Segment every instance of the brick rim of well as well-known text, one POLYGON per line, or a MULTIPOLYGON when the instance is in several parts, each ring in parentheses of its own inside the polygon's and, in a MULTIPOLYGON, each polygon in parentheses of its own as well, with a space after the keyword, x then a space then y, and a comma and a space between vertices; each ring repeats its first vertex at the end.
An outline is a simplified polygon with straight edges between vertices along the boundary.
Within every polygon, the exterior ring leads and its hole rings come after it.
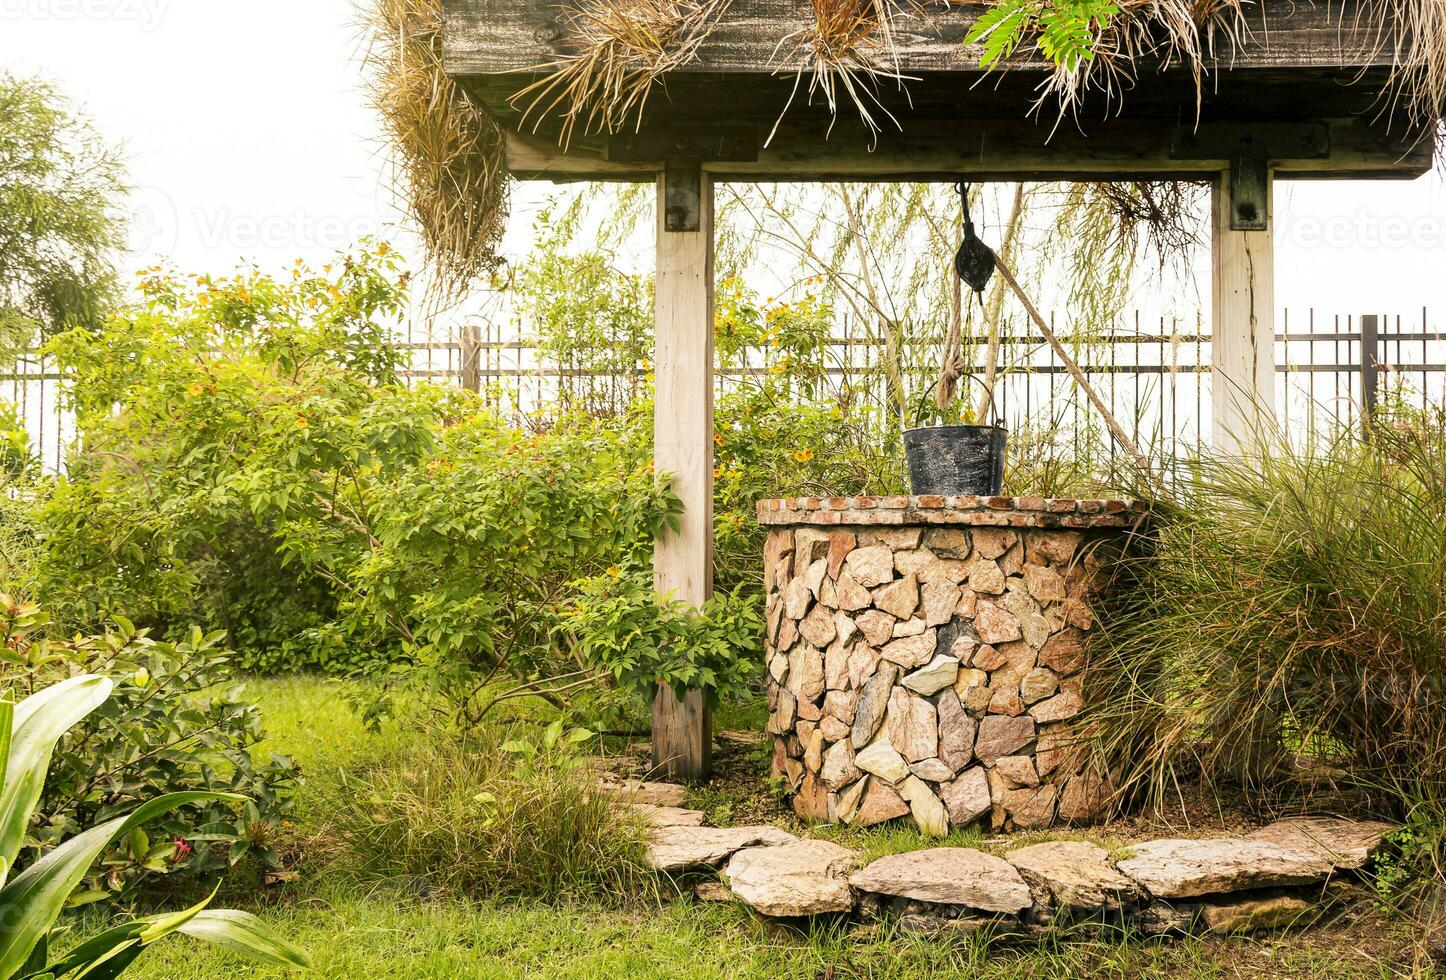
POLYGON ((1147 503, 1138 500, 918 495, 896 496, 791 497, 760 500, 757 505, 758 522, 766 526, 818 525, 823 526, 944 525, 993 526, 1023 528, 1128 528, 1136 526, 1150 513, 1147 503))

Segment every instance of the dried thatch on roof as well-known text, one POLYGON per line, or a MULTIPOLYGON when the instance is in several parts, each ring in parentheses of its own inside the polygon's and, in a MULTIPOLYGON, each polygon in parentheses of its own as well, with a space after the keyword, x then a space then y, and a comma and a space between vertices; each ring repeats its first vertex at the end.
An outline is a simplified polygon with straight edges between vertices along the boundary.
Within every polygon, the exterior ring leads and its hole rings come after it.
POLYGON ((367 15, 372 35, 367 51, 373 105, 383 118, 394 150, 399 190, 420 228, 434 274, 434 285, 443 296, 459 295, 479 276, 501 264, 498 249, 508 215, 509 193, 504 133, 500 125, 469 99, 443 67, 440 0, 372 0, 367 15))

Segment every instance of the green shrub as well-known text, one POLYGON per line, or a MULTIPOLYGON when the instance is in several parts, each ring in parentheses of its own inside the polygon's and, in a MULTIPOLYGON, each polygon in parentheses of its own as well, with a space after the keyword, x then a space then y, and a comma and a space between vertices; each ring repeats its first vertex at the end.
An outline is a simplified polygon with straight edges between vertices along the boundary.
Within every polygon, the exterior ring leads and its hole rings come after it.
POLYGON ((247 798, 239 814, 233 804, 205 797, 151 820, 147 832, 128 836, 107 853, 105 863, 89 870, 75 903, 120 897, 172 874, 211 883, 248 857, 270 870, 282 866, 275 844, 283 820, 289 815, 298 772, 285 757, 257 758, 256 745, 264 739, 259 711, 234 683, 221 635, 202 636, 198 629, 176 644, 157 642, 122 620, 115 632, 58 640, 41 637, 48 618, 37 606, 19 604, 0 594, 0 633, 6 689, 24 696, 75 674, 103 674, 113 680, 112 694, 59 741, 19 862, 26 867, 87 827, 110 820, 165 792, 223 793, 247 798))
POLYGON ((1350 433, 1327 445, 1294 450, 1281 441, 1246 459, 1205 459, 1180 490, 1180 504, 1161 521, 1154 550, 1138 562, 1137 579, 1106 633, 1110 644, 1090 676, 1104 687, 1093 699, 1104 731, 1102 746, 1134 787, 1161 794, 1181 771, 1199 767, 1208 779, 1244 787, 1261 803, 1292 791, 1297 755, 1335 770, 1337 784, 1361 794, 1380 812, 1440 824, 1446 807, 1446 417, 1437 412, 1378 423, 1363 441, 1350 433))
POLYGON ((116 841, 145 842, 147 825, 178 808, 208 802, 244 802, 244 797, 205 791, 175 792, 148 799, 126 812, 70 838, 12 878, 11 874, 58 741, 79 722, 105 703, 114 687, 110 678, 82 674, 38 690, 19 703, 0 698, 0 863, 0 906, 6 910, 6 924, 0 932, 0 978, 116 977, 126 970, 150 945, 174 933, 188 934, 273 966, 302 969, 311 965, 307 953, 273 934, 261 921, 251 914, 227 910, 206 911, 210 897, 182 911, 132 920, 105 930, 56 955, 51 944, 67 930, 55 925, 89 869, 116 841))
POLYGON ((344 780, 330 806, 335 819, 329 830, 339 840, 341 862, 361 878, 409 880, 428 890, 444 890, 482 898, 509 897, 550 900, 621 896, 648 879, 642 859, 642 829, 636 819, 598 791, 596 781, 555 725, 538 745, 513 740, 491 729, 461 740, 449 733, 419 743, 344 780))
POLYGON ((578 583, 574 605, 566 612, 558 630, 571 641, 581 662, 603 668, 618 684, 650 702, 660 686, 670 686, 680 699, 689 688, 703 691, 710 705, 746 696, 745 684, 761 673, 763 625, 759 596, 742 591, 714 594, 700 610, 656 593, 650 569, 621 570, 613 568, 601 575, 578 583))

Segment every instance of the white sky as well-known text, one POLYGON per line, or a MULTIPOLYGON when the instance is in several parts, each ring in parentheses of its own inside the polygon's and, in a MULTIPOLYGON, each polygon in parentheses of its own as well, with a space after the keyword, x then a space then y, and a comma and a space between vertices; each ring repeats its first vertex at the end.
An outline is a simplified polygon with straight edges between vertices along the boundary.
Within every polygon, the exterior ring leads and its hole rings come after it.
MULTIPOLYGON (((141 221, 129 264, 134 268, 165 258, 187 271, 228 272, 243 260, 278 269, 298 257, 322 262, 362 234, 381 234, 408 248, 384 177, 377 131, 361 90, 356 19, 351 0, 0 0, 0 65, 15 73, 40 75, 58 84, 83 107, 106 137, 127 147, 141 221)), ((1307 306, 1330 312, 1396 311, 1418 319, 1422 305, 1433 307, 1432 323, 1446 324, 1446 189, 1438 175, 1411 182, 1281 182, 1277 192, 1277 305, 1302 316, 1307 306)), ((520 248, 542 187, 520 192, 510 242, 520 248)))

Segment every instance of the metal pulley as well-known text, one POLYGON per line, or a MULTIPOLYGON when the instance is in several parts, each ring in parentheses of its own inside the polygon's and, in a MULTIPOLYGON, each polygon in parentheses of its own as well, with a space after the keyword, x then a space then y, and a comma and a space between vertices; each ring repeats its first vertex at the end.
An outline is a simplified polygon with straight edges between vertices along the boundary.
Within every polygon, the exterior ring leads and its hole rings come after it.
POLYGON ((961 280, 976 294, 982 294, 996 270, 996 257, 994 251, 977 236, 969 208, 969 184, 960 181, 956 186, 960 194, 963 211, 963 240, 955 260, 956 271, 961 280))

